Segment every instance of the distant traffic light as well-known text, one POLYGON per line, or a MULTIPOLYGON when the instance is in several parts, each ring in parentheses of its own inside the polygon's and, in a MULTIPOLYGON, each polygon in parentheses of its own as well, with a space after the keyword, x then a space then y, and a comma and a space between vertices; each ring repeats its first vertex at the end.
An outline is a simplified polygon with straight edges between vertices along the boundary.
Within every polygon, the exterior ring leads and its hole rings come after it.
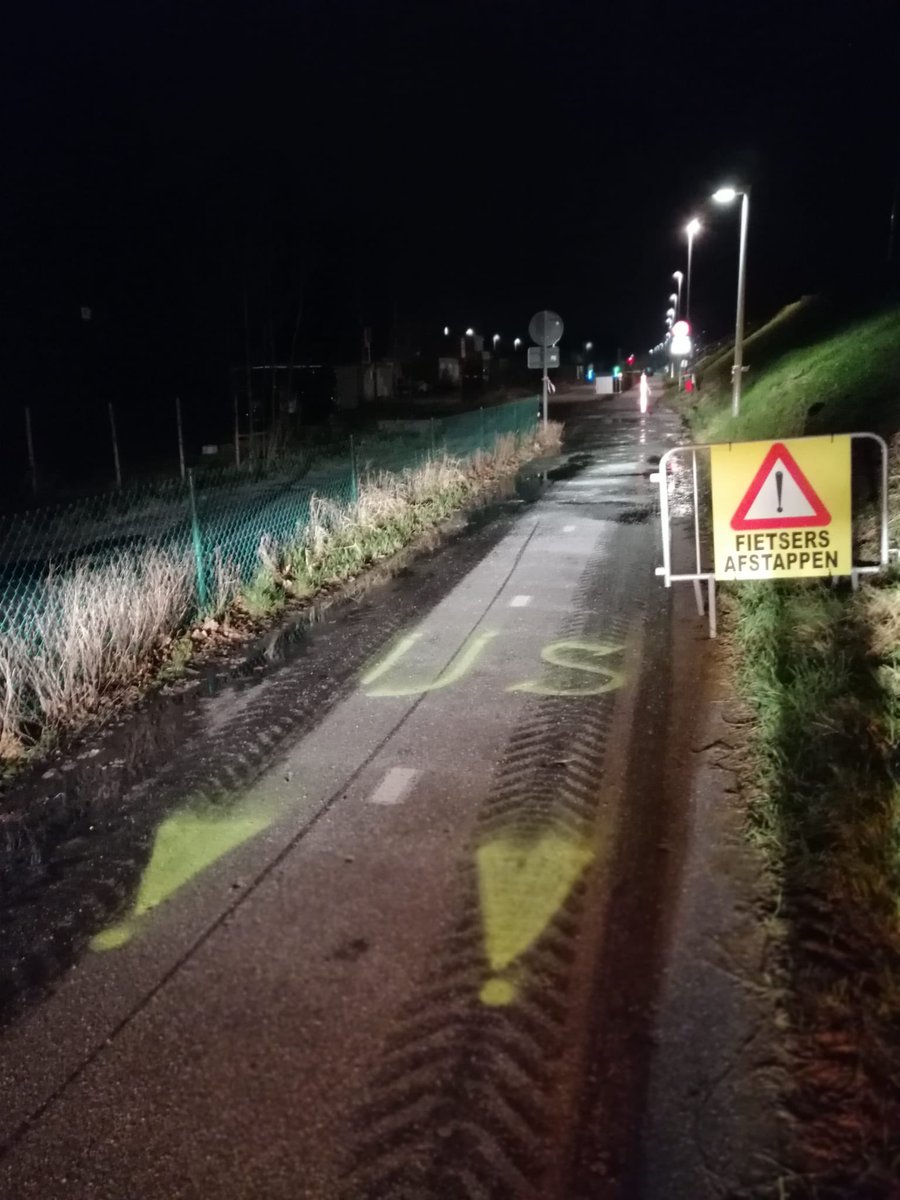
POLYGON ((633 365, 635 361, 635 354, 630 354, 627 358, 627 365, 633 365))

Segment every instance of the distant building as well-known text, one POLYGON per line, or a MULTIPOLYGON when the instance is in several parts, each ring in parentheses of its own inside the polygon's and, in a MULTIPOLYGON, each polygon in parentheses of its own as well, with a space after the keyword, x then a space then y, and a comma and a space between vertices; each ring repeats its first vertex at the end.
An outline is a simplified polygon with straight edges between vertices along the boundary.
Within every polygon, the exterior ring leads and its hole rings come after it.
POLYGON ((255 364, 248 367, 234 367, 231 372, 231 386, 237 402, 238 420, 241 438, 252 438, 254 446, 260 443, 286 444, 298 439, 301 429, 326 423, 335 410, 336 384, 334 368, 320 364, 255 364))
POLYGON ((372 404, 392 400, 397 391, 397 373, 394 362, 382 361, 372 364, 347 364, 337 366, 334 370, 336 381, 336 404, 338 409, 344 411, 357 408, 363 404, 372 404))

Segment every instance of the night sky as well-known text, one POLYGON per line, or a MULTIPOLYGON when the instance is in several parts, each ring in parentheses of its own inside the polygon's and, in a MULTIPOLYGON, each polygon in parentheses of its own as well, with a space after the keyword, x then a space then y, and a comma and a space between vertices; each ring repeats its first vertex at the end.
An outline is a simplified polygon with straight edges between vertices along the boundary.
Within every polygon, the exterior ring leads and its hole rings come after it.
POLYGON ((300 358, 340 362, 357 357, 361 324, 373 325, 383 351, 392 321, 524 336, 530 313, 547 305, 563 314, 572 341, 592 338, 602 354, 647 347, 660 338, 672 270, 684 266, 683 224, 696 212, 707 226, 695 245, 693 314, 713 338, 733 322, 738 210, 701 211, 702 200, 722 181, 747 181, 753 188, 748 278, 748 315, 758 318, 802 293, 877 271, 884 261, 893 180, 900 162, 900 78, 895 0, 804 3, 697 0, 676 5, 470 0, 397 2, 133 0, 99 3, 67 0, 8 12, 0 52, 3 128, 0 210, 4 464, 21 463, 21 406, 30 401, 44 440, 102 430, 105 400, 115 399, 134 453, 155 424, 168 427, 172 397, 181 393, 199 437, 228 415, 228 369, 243 362, 245 297, 253 359, 286 357, 301 297, 300 358))

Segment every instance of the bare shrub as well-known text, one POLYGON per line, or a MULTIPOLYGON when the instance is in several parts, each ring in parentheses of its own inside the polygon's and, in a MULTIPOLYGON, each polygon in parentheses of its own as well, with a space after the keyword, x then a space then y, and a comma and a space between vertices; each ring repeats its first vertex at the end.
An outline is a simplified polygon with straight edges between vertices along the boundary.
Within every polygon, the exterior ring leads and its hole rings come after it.
POLYGON ((239 565, 232 559, 224 556, 221 549, 217 547, 213 556, 211 587, 211 609, 217 615, 223 613, 231 606, 242 590, 242 578, 239 565))
POLYGON ((21 702, 23 691, 22 669, 25 657, 18 649, 13 638, 6 636, 0 638, 0 759, 9 759, 17 757, 22 753, 21 730, 22 723, 21 702))
POLYGON ((4 742, 20 743, 30 725, 49 727, 72 726, 96 709, 107 692, 133 680, 161 640, 184 622, 192 599, 193 569, 189 556, 151 550, 98 567, 79 566, 70 572, 47 579, 42 605, 26 635, 5 633, 0 639, 0 686, 6 699, 2 712, 4 742))

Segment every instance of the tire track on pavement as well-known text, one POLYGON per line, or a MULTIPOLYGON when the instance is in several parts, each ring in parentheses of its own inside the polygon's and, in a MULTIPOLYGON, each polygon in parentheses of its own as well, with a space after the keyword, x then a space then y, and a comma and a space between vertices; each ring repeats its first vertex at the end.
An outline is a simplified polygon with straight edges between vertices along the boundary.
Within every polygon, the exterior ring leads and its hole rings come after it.
MULTIPOLYGON (((554 1102, 558 1098, 572 1015, 571 985, 585 913, 587 863, 594 857, 607 814, 598 788, 618 695, 611 690, 591 696, 545 696, 533 699, 525 718, 510 737, 482 807, 459 879, 462 901, 457 919, 435 952, 431 970, 397 1017, 367 1097, 356 1114, 341 1200, 542 1198, 554 1102), (508 847, 526 863, 532 854, 538 874, 554 873, 556 856, 571 859, 571 884, 530 941, 506 966, 492 962, 485 927, 485 847, 508 847), (546 863, 534 847, 548 847, 546 863)), ((615 597, 602 602, 604 569, 598 563, 585 571, 557 638, 626 644, 629 620, 608 610, 615 597)), ((552 664, 541 681, 547 688, 563 689, 572 669, 552 664)), ((528 906, 527 879, 520 900, 528 906)), ((508 902, 516 906, 516 881, 508 902)))

